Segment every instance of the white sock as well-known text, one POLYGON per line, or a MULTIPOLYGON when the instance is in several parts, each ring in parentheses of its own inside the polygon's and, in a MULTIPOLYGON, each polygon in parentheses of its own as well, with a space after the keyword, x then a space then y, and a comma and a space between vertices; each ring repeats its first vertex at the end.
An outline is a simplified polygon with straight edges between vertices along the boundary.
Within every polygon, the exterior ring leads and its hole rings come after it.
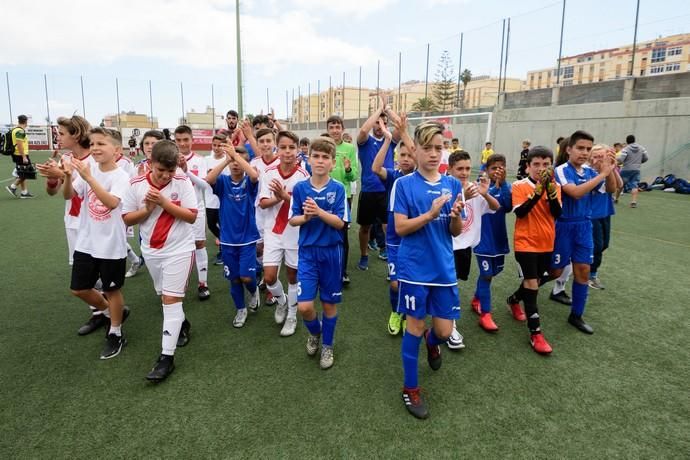
POLYGON ((278 279, 275 284, 271 285, 267 285, 267 287, 269 291, 274 297, 278 299, 282 299, 284 295, 284 292, 282 284, 278 279))
POLYGON ((565 291, 565 286, 568 280, 572 273, 572 265, 570 264, 564 267, 562 274, 556 279, 554 285, 552 292, 555 295, 561 292, 565 291))
POLYGON ((103 313, 102 311, 90 305, 89 306, 90 311, 91 309, 91 314, 95 316, 98 315, 102 315, 103 313))
POLYGON ((121 329, 121 325, 119 326, 115 326, 111 325, 108 334, 114 334, 118 336, 121 336, 122 334, 121 329))
POLYGON ((174 355, 182 324, 185 319, 182 302, 178 302, 176 303, 167 305, 163 305, 163 315, 162 350, 162 354, 173 356, 174 355))
POLYGON ((139 262, 139 256, 136 255, 129 244, 128 242, 127 245, 127 258, 131 264, 138 264, 139 262))
POLYGON ((105 310, 101 310, 101 312, 105 317, 110 318, 110 314, 109 309, 106 308, 105 310))
POLYGON ((207 252, 205 247, 201 249, 196 249, 195 252, 196 264, 198 275, 198 280, 200 284, 206 285, 208 278, 208 257, 207 252))
POLYGON ((289 284, 287 298, 288 296, 288 309, 287 318, 296 318, 297 312, 298 284, 289 284))

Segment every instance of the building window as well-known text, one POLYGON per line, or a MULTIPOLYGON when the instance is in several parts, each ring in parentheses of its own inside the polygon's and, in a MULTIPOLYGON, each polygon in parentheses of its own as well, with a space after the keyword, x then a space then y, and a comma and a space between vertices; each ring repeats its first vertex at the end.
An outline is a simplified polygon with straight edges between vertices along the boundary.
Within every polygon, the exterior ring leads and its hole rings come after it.
POLYGON ((670 63, 672 64, 667 64, 665 70, 667 72, 671 72, 680 70, 680 63, 670 63))
POLYGON ((566 79, 573 78, 574 76, 574 67, 572 66, 567 66, 562 70, 563 74, 563 78, 566 79))
POLYGON ((664 71, 664 66, 662 65, 658 66, 652 66, 650 69, 650 74, 656 74, 663 73, 664 71))
POLYGON ((573 85, 573 81, 572 80, 568 80, 563 82, 563 86, 571 86, 573 85))
POLYGON ((682 47, 678 46, 676 47, 668 48, 667 51, 667 55, 670 56, 681 55, 682 53, 682 47))
POLYGON ((654 63, 659 62, 663 62, 665 61, 666 53, 666 48, 656 48, 652 50, 651 62, 654 63))

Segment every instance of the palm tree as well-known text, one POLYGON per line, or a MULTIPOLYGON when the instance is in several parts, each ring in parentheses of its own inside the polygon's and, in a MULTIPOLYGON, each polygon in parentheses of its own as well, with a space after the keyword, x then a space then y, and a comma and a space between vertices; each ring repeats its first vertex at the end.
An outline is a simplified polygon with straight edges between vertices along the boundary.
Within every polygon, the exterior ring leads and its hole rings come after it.
POLYGON ((467 86, 472 79, 472 72, 468 69, 464 69, 460 76, 460 78, 463 84, 463 92, 460 98, 460 103, 459 105, 461 108, 465 106, 464 105, 465 93, 467 86))

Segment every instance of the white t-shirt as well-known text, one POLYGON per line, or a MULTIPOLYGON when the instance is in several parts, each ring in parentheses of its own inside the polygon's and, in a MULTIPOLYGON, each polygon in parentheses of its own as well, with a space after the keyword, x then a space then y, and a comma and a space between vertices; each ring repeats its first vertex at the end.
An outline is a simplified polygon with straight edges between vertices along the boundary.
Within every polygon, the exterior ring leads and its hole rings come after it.
MULTIPOLYGON (((140 245, 143 257, 164 257, 176 255, 195 250, 195 245, 193 231, 193 225, 176 218, 165 211, 160 206, 156 206, 150 216, 139 224, 140 233, 142 240, 140 245)), ((185 174, 176 174, 167 185, 158 189, 162 195, 181 207, 196 210, 197 200, 192 183, 185 174)), ((123 199, 123 214, 139 210, 145 206, 144 199, 150 188, 158 188, 151 182, 150 173, 133 178, 129 183, 130 185, 123 199)))
POLYGON ((469 247, 473 248, 479 244, 481 237, 481 223, 483 214, 496 212, 491 210, 485 198, 479 195, 465 201, 465 207, 466 219, 463 220, 463 225, 461 234, 453 238, 453 250, 464 249, 469 247))
POLYGON ((121 259, 127 256, 126 230, 122 216, 122 199, 129 186, 129 178, 126 172, 119 168, 103 173, 98 166, 91 167, 91 176, 107 191, 121 200, 119 204, 115 209, 110 209, 103 204, 90 187, 78 174, 73 183, 73 187, 77 195, 83 200, 81 209, 77 240, 75 246, 75 250, 100 259, 121 259))
POLYGON ((116 164, 123 170, 127 173, 130 178, 131 178, 137 175, 137 168, 134 164, 131 159, 123 155, 119 155, 121 156, 116 160, 116 164))
MULTIPOLYGON (((65 214, 64 218, 65 228, 70 229, 78 229, 80 220, 79 218, 81 209, 82 199, 75 195, 71 200, 65 200, 65 214)), ((81 161, 88 161, 92 169, 98 165, 90 154, 81 161)), ((67 156, 74 158, 73 152, 68 152, 63 155, 63 157, 67 156)), ((71 177, 72 182, 79 175, 74 173, 71 177)))
MULTIPOLYGON (((206 165, 206 158, 201 156, 193 152, 192 152, 185 158, 188 173, 192 174, 203 180, 206 177, 208 169, 206 165)), ((200 212, 205 210, 205 205, 204 198, 207 190, 199 185, 193 184, 194 191, 196 192, 197 204, 197 208, 200 212)))
MULTIPOLYGON (((284 201, 264 210, 265 214, 263 223, 264 227, 264 239, 267 245, 270 242, 277 244, 282 248, 287 249, 294 249, 298 248, 299 227, 294 227, 288 224, 290 208, 290 201, 284 201)), ((309 178, 309 173, 299 165, 295 165, 294 169, 286 175, 282 175, 279 165, 266 169, 261 181, 259 196, 259 200, 273 198, 275 194, 269 189, 269 184, 275 179, 279 180, 283 185, 287 193, 292 195, 292 191, 295 185, 300 182, 309 178)))
MULTIPOLYGON (((205 202, 207 208, 215 209, 219 209, 220 205, 220 201, 218 197, 213 193, 212 189, 210 190, 207 189, 205 193, 205 202)), ((207 172, 212 170, 220 163, 224 162, 226 159, 225 155, 220 157, 222 158, 216 159, 213 154, 206 157, 206 162, 207 172)), ((221 174, 224 175, 230 175, 230 171, 228 167, 225 167, 221 174)))
POLYGON ((263 223, 267 214, 266 211, 259 207, 258 205, 260 197, 261 185, 266 169, 279 165, 279 159, 276 155, 273 160, 267 163, 262 157, 256 157, 251 160, 250 164, 259 174, 259 183, 258 187, 259 193, 258 192, 255 202, 255 218, 257 226, 262 236, 263 236, 263 223))

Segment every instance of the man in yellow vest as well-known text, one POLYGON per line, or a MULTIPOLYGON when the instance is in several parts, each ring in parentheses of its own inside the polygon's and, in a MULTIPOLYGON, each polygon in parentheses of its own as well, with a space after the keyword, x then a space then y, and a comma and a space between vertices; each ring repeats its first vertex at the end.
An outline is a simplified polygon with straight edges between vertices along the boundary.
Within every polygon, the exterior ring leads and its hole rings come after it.
POLYGON ((28 124, 28 117, 25 115, 18 115, 18 126, 12 128, 11 134, 11 138, 14 149, 12 156, 13 161, 16 165, 15 169, 17 178, 13 183, 6 187, 7 191, 14 196, 25 199, 34 197, 28 190, 26 183, 26 176, 16 166, 31 164, 29 157, 29 143, 28 136, 26 132, 26 128, 28 124), (21 188, 21 193, 17 196, 17 188, 21 188))

